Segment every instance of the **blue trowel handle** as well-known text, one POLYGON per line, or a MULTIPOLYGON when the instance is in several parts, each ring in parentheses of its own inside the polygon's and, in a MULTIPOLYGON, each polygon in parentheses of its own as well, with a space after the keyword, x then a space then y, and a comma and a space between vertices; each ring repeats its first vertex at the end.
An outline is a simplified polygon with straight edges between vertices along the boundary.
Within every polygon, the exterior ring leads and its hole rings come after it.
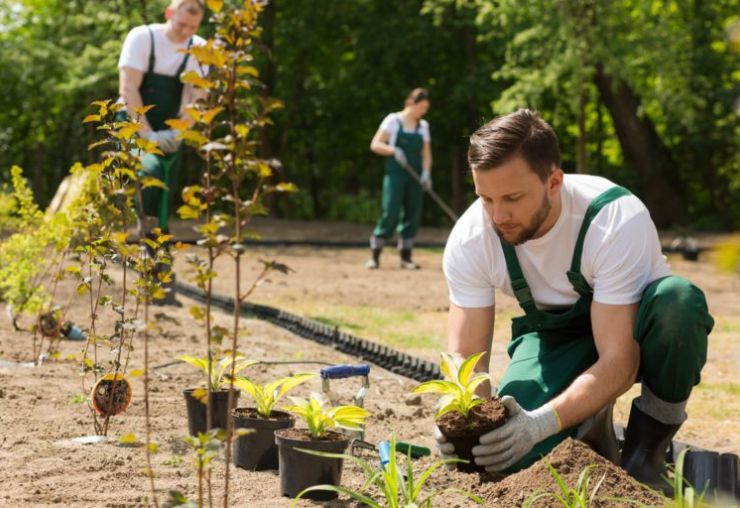
POLYGON ((320 370, 320 375, 322 379, 336 379, 353 377, 358 376, 365 376, 369 375, 370 367, 368 364, 349 365, 347 364, 337 364, 320 370))
POLYGON ((391 450, 390 443, 387 441, 381 441, 378 445, 378 452, 381 466, 384 470, 390 460, 390 456, 391 450))

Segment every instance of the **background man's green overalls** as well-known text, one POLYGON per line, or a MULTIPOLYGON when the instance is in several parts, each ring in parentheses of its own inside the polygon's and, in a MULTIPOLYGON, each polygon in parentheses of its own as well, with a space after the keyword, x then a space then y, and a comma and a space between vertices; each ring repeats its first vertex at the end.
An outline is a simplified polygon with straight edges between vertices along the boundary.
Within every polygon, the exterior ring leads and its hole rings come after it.
MULTIPOLYGON (((146 114, 147 120, 153 131, 165 130, 169 128, 164 121, 177 118, 180 113, 183 84, 180 80, 180 76, 186 67, 189 55, 185 55, 182 62, 174 76, 158 74, 154 72, 155 64, 154 37, 150 30, 151 46, 148 68, 142 79, 140 90, 143 105, 155 105, 146 114)), ((173 167, 180 158, 181 148, 178 148, 175 152, 163 155, 146 154, 141 161, 143 174, 154 177, 164 182, 166 188, 150 187, 142 190, 142 201, 143 211, 145 216, 158 218, 158 226, 164 233, 169 231, 168 225, 170 194, 173 167)), ((191 38, 187 47, 193 42, 191 38)))
MULTIPOLYGON (((417 232, 421 215, 423 199, 422 187, 404 168, 400 166, 393 156, 388 156, 385 161, 385 173, 383 181, 382 198, 382 205, 383 213, 374 230, 371 240, 371 248, 379 252, 385 241, 391 239, 397 227, 399 249, 401 253, 402 262, 412 264, 411 255, 414 238, 417 232)), ((422 172, 422 159, 423 137, 420 131, 421 125, 419 121, 414 132, 404 132, 402 121, 398 119, 398 129, 395 145, 404 151, 408 163, 419 176, 422 172)))
MULTIPOLYGON (((590 224, 601 208, 612 201, 630 193, 625 188, 615 187, 604 192, 591 203, 585 215, 574 250, 571 267, 566 275, 580 297, 572 307, 557 311, 542 311, 536 308, 530 289, 524 277, 514 248, 502 242, 508 272, 515 296, 526 315, 512 319, 512 339, 507 348, 511 361, 500 383, 497 396, 511 395, 526 410, 533 410, 545 404, 567 388, 574 379, 590 367, 598 358, 594 341, 590 315, 593 292, 580 271, 583 243, 590 224)), ((687 280, 676 276, 669 276, 651 282, 644 290, 640 304, 633 336, 640 346, 641 357, 638 378, 661 400, 671 403, 678 403, 687 400, 693 386, 699 383, 701 370, 706 360, 708 334, 714 326, 703 293, 687 280)), ((631 439, 629 426, 635 427, 631 414, 622 462, 631 447, 662 447, 663 458, 667 446, 680 425, 667 426, 657 421, 649 421, 646 429, 633 430, 631 439)), ((573 436, 577 428, 567 429, 539 443, 509 471, 515 471, 525 468, 547 453, 568 436, 573 436)))

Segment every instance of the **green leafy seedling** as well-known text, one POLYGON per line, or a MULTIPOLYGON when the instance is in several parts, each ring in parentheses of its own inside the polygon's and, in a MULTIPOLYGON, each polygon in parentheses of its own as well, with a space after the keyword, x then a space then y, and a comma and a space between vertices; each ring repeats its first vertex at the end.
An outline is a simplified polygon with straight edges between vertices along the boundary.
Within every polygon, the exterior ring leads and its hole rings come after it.
POLYGON ((569 487, 558 472, 551 464, 546 462, 546 465, 552 477, 555 481, 559 489, 559 492, 546 492, 536 493, 527 498, 522 506, 528 508, 532 506, 539 500, 545 498, 549 498, 553 499, 562 506, 568 508, 590 508, 593 504, 597 494, 607 474, 603 474, 593 489, 590 489, 591 477, 595 466, 590 465, 582 470, 577 481, 575 488, 569 487))
MULTIPOLYGON (((257 361, 249 360, 242 356, 224 356, 213 365, 209 365, 208 358, 199 358, 189 355, 183 355, 177 358, 187 363, 200 370, 207 378, 210 371, 212 389, 215 391, 222 389, 226 379, 227 369, 234 363, 234 371, 239 372, 256 363, 257 361)), ((195 398, 200 398, 200 397, 194 393, 195 398)))
POLYGON ((472 409, 483 403, 483 399, 474 394, 476 389, 482 382, 490 381, 490 375, 486 373, 479 373, 474 375, 474 369, 480 359, 485 353, 481 352, 472 355, 463 361, 459 368, 450 354, 442 353, 440 367, 441 371, 445 378, 444 380, 433 380, 422 383, 413 389, 412 393, 420 394, 427 393, 437 393, 442 395, 435 417, 437 420, 446 413, 454 411, 460 413, 467 419, 472 409))
POLYGON ((442 493, 451 492, 459 493, 478 504, 483 504, 482 499, 474 494, 455 488, 447 488, 426 493, 423 490, 425 484, 436 470, 445 465, 465 461, 458 459, 443 459, 435 462, 422 471, 420 475, 415 477, 413 469, 412 460, 408 457, 404 467, 396 460, 396 439, 392 437, 390 445, 391 452, 388 463, 383 470, 361 458, 350 455, 321 452, 310 450, 299 450, 305 453, 330 458, 338 458, 350 460, 357 464, 363 471, 366 477, 362 487, 358 490, 353 490, 345 487, 327 484, 312 486, 300 492, 291 506, 295 506, 299 499, 307 493, 318 491, 331 491, 348 496, 366 506, 373 508, 431 508, 433 499, 442 493), (372 494, 368 489, 372 486, 380 494, 372 494))
POLYGON ((289 397, 294 404, 283 409, 296 414, 306 422, 311 438, 316 439, 323 438, 329 430, 339 427, 354 430, 361 430, 365 420, 370 414, 366 409, 351 405, 331 407, 327 399, 321 394, 313 392, 309 400, 293 397, 289 397))
POLYGON ((316 377, 316 374, 310 373, 300 373, 293 376, 280 379, 263 385, 255 383, 243 377, 235 378, 234 385, 249 394, 254 400, 257 406, 257 410, 260 415, 265 418, 269 418, 275 405, 288 391, 309 380, 316 377))

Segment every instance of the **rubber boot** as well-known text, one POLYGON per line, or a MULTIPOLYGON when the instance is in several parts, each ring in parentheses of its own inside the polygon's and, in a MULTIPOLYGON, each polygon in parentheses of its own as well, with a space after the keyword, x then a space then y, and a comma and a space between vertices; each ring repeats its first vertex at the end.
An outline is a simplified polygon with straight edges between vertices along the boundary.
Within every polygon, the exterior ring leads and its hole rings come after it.
POLYGON ((382 249, 371 249, 371 258, 365 264, 366 269, 379 269, 379 260, 382 249))
POLYGON ((667 451, 673 437, 680 428, 680 424, 665 424, 642 412, 637 406, 633 399, 628 425, 626 429, 624 446, 622 452, 621 465, 632 477, 656 490, 661 491, 669 498, 673 498, 673 488, 667 479, 666 460, 667 451))
POLYGON ((618 465, 620 461, 618 440, 615 433, 613 422, 613 413, 614 401, 606 406, 593 417, 590 429, 579 439, 590 446, 594 451, 614 464, 618 465))
POLYGON ((411 249, 402 249, 400 252, 401 261, 400 259, 400 267, 403 269, 415 270, 420 269, 420 266, 413 262, 411 256, 411 249))

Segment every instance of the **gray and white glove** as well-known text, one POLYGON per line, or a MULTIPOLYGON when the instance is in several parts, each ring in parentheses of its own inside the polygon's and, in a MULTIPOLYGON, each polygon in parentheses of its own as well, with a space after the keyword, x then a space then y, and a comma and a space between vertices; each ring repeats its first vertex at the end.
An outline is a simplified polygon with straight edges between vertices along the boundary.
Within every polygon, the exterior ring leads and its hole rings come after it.
MULTIPOLYGON (((433 435, 438 453, 441 459, 454 459, 458 458, 454 450, 454 445, 448 442, 445 436, 443 435, 438 426, 435 425, 433 435)), ((457 465, 454 463, 446 464, 447 469, 454 469, 457 465)))
POLYGON ((503 396, 501 401, 508 411, 508 420, 504 425, 479 437, 480 444, 472 448, 476 464, 483 466, 490 472, 499 472, 508 468, 513 465, 523 457, 538 443, 560 431, 561 427, 558 415, 550 405, 546 404, 532 411, 525 411, 512 396, 503 396))
POLYGON ((170 129, 155 131, 150 131, 150 132, 147 138, 149 141, 156 142, 161 150, 166 154, 174 153, 178 148, 180 144, 180 140, 175 139, 179 133, 176 130, 170 129))
POLYGON ((399 147, 395 147, 393 156, 395 160, 398 164, 402 166, 406 166, 408 164, 406 156, 404 150, 399 147))
POLYGON ((432 184, 431 173, 429 169, 424 169, 426 170, 423 170, 420 178, 420 182, 422 187, 425 191, 427 191, 431 190, 432 186, 432 184))

